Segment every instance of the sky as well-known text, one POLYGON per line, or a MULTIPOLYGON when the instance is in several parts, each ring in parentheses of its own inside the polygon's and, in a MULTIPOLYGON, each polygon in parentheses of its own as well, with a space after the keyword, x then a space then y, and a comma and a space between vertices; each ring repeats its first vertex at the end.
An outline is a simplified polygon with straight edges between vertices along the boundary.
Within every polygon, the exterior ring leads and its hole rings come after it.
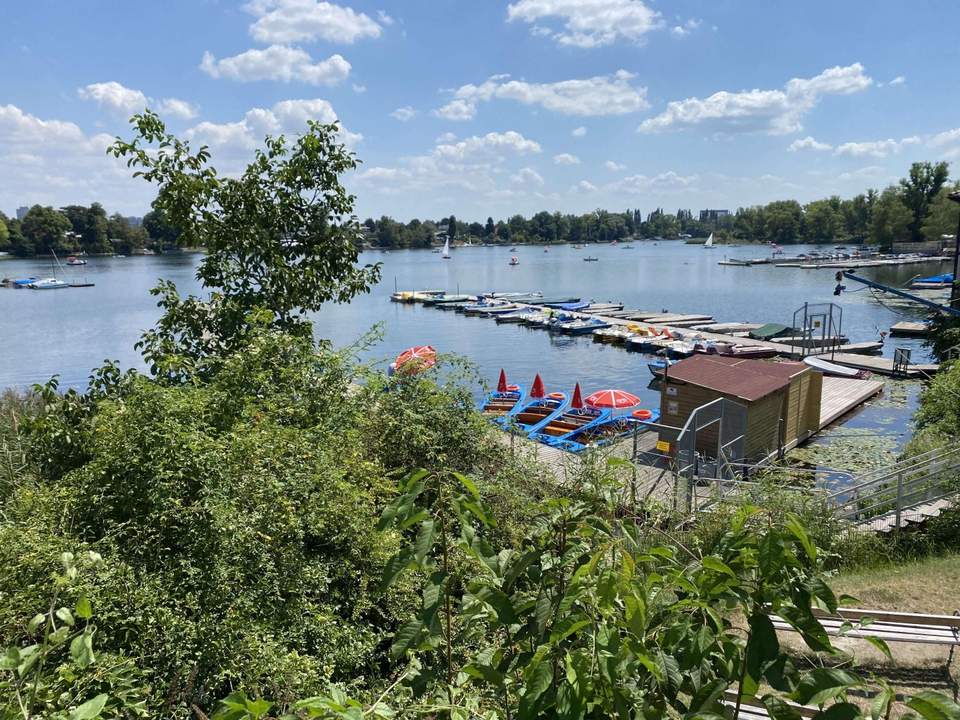
POLYGON ((237 174, 267 134, 297 134, 309 119, 341 122, 341 137, 363 163, 343 181, 356 198, 356 214, 363 217, 496 219, 543 210, 581 213, 597 209, 729 209, 782 199, 810 200, 835 194, 845 197, 895 182, 915 160, 960 161, 960 95, 955 71, 960 67, 960 4, 950 0, 905 3, 886 0, 767 2, 760 0, 436 0, 322 2, 318 0, 85 0, 6 1, 0 15, 4 29, 0 55, 0 210, 11 215, 18 206, 102 203, 109 212, 143 215, 156 191, 104 151, 117 135, 130 138, 129 117, 147 106, 159 113, 171 131, 211 150, 213 166, 225 174, 237 174))

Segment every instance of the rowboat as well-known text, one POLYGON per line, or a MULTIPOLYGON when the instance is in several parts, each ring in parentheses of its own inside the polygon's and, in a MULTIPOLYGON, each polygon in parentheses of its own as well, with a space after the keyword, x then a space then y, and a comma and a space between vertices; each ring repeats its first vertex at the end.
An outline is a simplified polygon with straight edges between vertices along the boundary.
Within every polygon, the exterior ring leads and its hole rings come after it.
POLYGON ((696 349, 696 343, 691 341, 679 340, 675 340, 667 345, 665 349, 669 358, 674 359, 681 359, 689 357, 693 355, 696 349))
POLYGON ((457 311, 469 316, 479 315, 491 309, 506 306, 516 307, 514 304, 501 300, 489 300, 465 305, 457 311))
POLYGON ((494 306, 480 312, 478 314, 483 317, 497 317, 501 315, 509 314, 518 311, 522 307, 512 303, 502 305, 494 306))
POLYGON ((591 334, 596 330, 610 328, 609 324, 597 318, 589 318, 585 319, 578 319, 566 322, 561 322, 551 327, 551 330, 560 332, 565 334, 576 335, 591 334))
POLYGON ((552 441, 564 439, 578 431, 604 421, 611 416, 611 411, 607 409, 584 407, 579 409, 571 408, 550 420, 541 422, 538 426, 534 427, 528 435, 529 439, 549 444, 552 441))
POLYGON ((663 375, 665 370, 680 361, 668 359, 660 359, 648 363, 648 367, 652 375, 659 377, 663 375))
POLYGON ((567 437, 555 439, 547 442, 550 446, 574 453, 579 453, 588 449, 601 447, 612 443, 631 434, 636 431, 645 431, 650 429, 650 423, 656 423, 660 417, 659 410, 648 411, 649 417, 642 418, 632 415, 613 417, 585 427, 572 433, 567 437))
POLYGON ((498 324, 507 323, 519 323, 532 314, 538 312, 530 308, 520 308, 510 312, 496 315, 495 319, 498 324))
POLYGON ((857 378, 863 376, 863 371, 839 365, 820 358, 810 356, 803 359, 803 362, 810 367, 819 371, 826 375, 850 378, 857 378))
POLYGON ((32 283, 28 286, 30 289, 39 290, 66 289, 70 287, 70 284, 64 281, 54 278, 47 278, 45 279, 39 280, 32 283))
POLYGON ((529 399, 524 403, 520 404, 506 415, 495 419, 496 422, 505 428, 513 428, 527 435, 535 427, 546 421, 548 422, 561 414, 566 406, 566 394, 561 392, 555 392, 541 397, 529 399))
POLYGON ((477 297, 473 295, 450 293, 443 293, 423 300, 423 304, 432 306, 457 302, 476 301, 477 297))
POLYGON ((468 305, 474 304, 476 300, 466 300, 468 301, 448 302, 435 304, 431 307, 444 311, 460 311, 468 305))
POLYGON ((573 312, 584 310, 590 306, 590 302, 572 302, 568 303, 545 303, 544 305, 550 308, 573 312))
POLYGON ((536 297, 529 300, 522 300, 528 304, 542 306, 555 305, 559 304, 579 302, 582 298, 575 296, 569 297, 536 297))
POLYGON ((493 419, 502 417, 508 414, 515 409, 518 405, 522 403, 525 397, 525 390, 520 386, 517 385, 507 386, 505 391, 499 391, 495 390, 488 395, 480 407, 480 412, 486 417, 493 419))

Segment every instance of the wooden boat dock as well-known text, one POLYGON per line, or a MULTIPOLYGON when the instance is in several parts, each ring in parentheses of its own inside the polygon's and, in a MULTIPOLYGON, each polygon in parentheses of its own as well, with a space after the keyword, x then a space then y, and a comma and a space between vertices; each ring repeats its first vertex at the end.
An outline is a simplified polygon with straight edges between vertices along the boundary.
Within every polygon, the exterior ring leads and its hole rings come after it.
POLYGON ((821 430, 861 405, 869 399, 881 392, 883 388, 883 382, 879 381, 852 379, 828 376, 824 376, 822 382, 822 388, 819 429, 821 430))
MULTIPOLYGON (((879 374, 890 376, 896 375, 893 360, 889 358, 840 352, 822 354, 821 357, 840 365, 879 374)), ((939 364, 912 364, 904 371, 903 376, 909 378, 921 378, 930 376, 939 371, 939 364)))
POLYGON ((890 326, 890 332, 891 336, 924 337, 929 334, 930 327, 928 323, 918 322, 902 321, 890 326))

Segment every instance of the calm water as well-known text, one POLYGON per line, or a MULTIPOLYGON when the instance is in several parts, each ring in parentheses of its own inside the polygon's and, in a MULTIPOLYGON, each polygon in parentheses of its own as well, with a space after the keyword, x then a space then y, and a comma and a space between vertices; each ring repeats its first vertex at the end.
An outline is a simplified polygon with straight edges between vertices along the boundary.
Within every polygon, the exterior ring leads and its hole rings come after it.
MULTIPOLYGON (((315 316, 317 334, 339 345, 350 344, 379 321, 384 325, 384 339, 371 355, 387 362, 409 345, 430 343, 442 352, 454 352, 468 357, 492 383, 502 366, 512 381, 528 384, 536 372, 541 372, 549 389, 570 390, 578 380, 586 392, 606 387, 621 387, 640 395, 650 405, 658 405, 658 394, 649 387, 648 357, 581 338, 572 338, 426 308, 388 302, 395 285, 401 289, 442 289, 467 292, 540 290, 549 295, 577 295, 598 301, 616 300, 636 309, 712 314, 718 321, 791 322, 793 312, 805 302, 833 302, 834 271, 768 267, 723 267, 716 264, 725 257, 751 258, 768 254, 766 247, 752 246, 707 250, 680 242, 634 243, 632 250, 616 246, 592 246, 586 249, 521 247, 514 254, 505 248, 457 248, 451 261, 426 251, 365 252, 362 262, 383 262, 383 282, 370 293, 348 305, 327 307, 315 316), (520 266, 507 266, 511 253, 520 257, 520 266), (600 257, 595 264, 581 260, 587 253, 600 257)), ((29 385, 59 373, 64 384, 83 388, 90 369, 110 357, 126 366, 143 367, 133 345, 142 331, 153 323, 159 313, 148 291, 160 277, 175 281, 181 292, 198 292, 193 270, 198 256, 180 255, 151 257, 92 258, 86 267, 68 271, 72 279, 94 282, 96 287, 56 291, 0 290, 0 387, 29 385)), ((842 295, 844 333, 854 341, 872 340, 899 319, 923 317, 922 311, 908 307, 891 308, 877 303, 867 291, 842 295)), ((903 283, 915 275, 941 271, 938 264, 864 270, 863 274, 892 284, 903 283)), ((22 260, 0 260, 0 277, 49 276, 48 263, 22 260)), ((913 347, 915 358, 927 357, 917 340, 887 340, 889 356, 894 345, 913 347)), ((792 246, 791 255, 808 248, 792 246)))

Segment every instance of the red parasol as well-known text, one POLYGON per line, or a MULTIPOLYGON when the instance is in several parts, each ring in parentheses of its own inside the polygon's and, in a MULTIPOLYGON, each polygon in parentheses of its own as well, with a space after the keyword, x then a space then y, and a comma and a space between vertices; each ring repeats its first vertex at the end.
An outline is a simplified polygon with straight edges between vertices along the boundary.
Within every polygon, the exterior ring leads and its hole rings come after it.
POLYGON ((641 399, 634 395, 625 391, 616 389, 609 389, 596 392, 586 398, 586 404, 595 407, 599 407, 619 409, 634 407, 640 403, 641 399))
POLYGON ((501 369, 498 383, 497 388, 497 392, 502 393, 507 392, 507 378, 504 370, 501 369))
POLYGON ((545 396, 545 390, 543 382, 538 372, 535 378, 531 391, 530 396, 533 398, 541 398, 545 396))
POLYGON ((582 409, 584 406, 583 401, 581 395, 581 391, 579 383, 576 383, 571 404, 574 409, 582 409))
POLYGON ((417 346, 409 348, 398 355, 394 363, 397 369, 412 361, 417 361, 417 364, 424 369, 435 365, 436 359, 436 351, 432 346, 427 345, 423 346, 417 346))

